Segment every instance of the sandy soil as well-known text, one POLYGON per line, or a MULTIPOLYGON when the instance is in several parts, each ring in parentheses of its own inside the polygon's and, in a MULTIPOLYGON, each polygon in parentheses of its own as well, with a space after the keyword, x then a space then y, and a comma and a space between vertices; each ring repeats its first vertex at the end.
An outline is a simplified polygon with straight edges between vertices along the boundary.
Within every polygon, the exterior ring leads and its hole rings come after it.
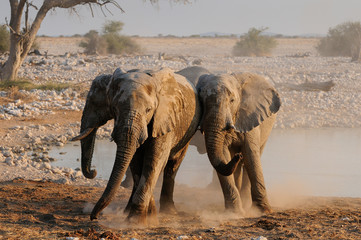
POLYGON ((216 193, 198 189, 180 188, 187 196, 176 195, 176 199, 184 199, 178 204, 180 212, 178 215, 158 215, 159 223, 146 227, 127 226, 123 221, 125 216, 120 214, 125 205, 131 190, 124 189, 118 190, 118 195, 110 206, 104 212, 98 221, 89 221, 89 211, 102 192, 103 188, 62 185, 49 182, 27 181, 17 179, 12 181, 0 183, 0 239, 67 239, 73 239, 77 237, 81 239, 222 239, 250 239, 262 236, 268 239, 361 239, 361 199, 341 198, 304 198, 291 208, 274 208, 275 212, 266 216, 242 218, 223 212, 220 202, 207 203, 203 201, 216 193), (187 205, 191 194, 195 194, 198 201, 198 207, 187 205))
MULTIPOLYGON (((5 175, 0 176, 0 239, 133 239, 247 239, 265 237, 269 239, 361 239, 361 199, 345 198, 328 198, 297 196, 291 199, 279 199, 275 196, 271 196, 271 203, 274 209, 274 213, 264 216, 252 216, 242 217, 224 212, 222 196, 220 190, 190 188, 185 186, 177 186, 175 196, 176 207, 180 210, 178 215, 158 215, 159 222, 147 227, 127 226, 124 221, 125 216, 121 213, 129 198, 130 190, 122 188, 118 190, 118 195, 97 221, 89 221, 89 212, 100 196, 103 191, 103 187, 90 187, 61 184, 41 180, 35 175, 32 180, 24 180, 16 177, 19 169, 0 163, 0 168, 11 175, 10 181, 5 175)), ((0 135, 11 135, 8 139, 18 138, 1 144, 5 146, 12 146, 18 144, 25 145, 27 140, 21 135, 21 131, 8 131, 12 126, 26 126, 36 124, 50 124, 57 122, 62 129, 57 128, 55 133, 61 133, 72 123, 80 121, 81 113, 72 111, 60 111, 53 115, 29 119, 15 118, 10 121, 0 120, 0 135)), ((220 49, 230 49, 237 39, 218 39, 214 41, 206 39, 201 43, 194 39, 180 39, 172 42, 168 39, 138 38, 149 54, 155 54, 159 52, 174 52, 179 51, 183 54, 197 44, 206 44, 208 49, 210 45, 214 46, 209 53, 215 55, 219 54, 220 49)), ((306 40, 284 39, 284 45, 291 49, 297 40, 297 52, 305 46, 315 45, 314 39, 306 40)), ((78 39, 74 41, 60 41, 76 51, 78 39)), ((41 43, 42 47, 48 47, 55 42, 53 38, 47 42, 41 43)), ((48 53, 63 54, 55 49, 63 49, 58 46, 48 53)), ((159 196, 159 188, 154 195, 159 196)), ((282 54, 283 48, 276 54, 282 54)), ((200 51, 201 47, 196 47, 200 51)))

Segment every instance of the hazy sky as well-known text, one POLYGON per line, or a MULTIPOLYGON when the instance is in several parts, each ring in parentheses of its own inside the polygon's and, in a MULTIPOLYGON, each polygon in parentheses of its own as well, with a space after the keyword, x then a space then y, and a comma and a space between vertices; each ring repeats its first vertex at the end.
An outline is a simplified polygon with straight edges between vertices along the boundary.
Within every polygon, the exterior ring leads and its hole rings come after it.
MULTIPOLYGON (((102 25, 109 20, 116 20, 121 21, 125 24, 122 33, 128 35, 153 36, 160 34, 165 35, 169 34, 181 36, 210 32, 218 32, 239 34, 244 33, 251 27, 269 27, 269 32, 278 33, 286 35, 317 34, 326 34, 329 28, 346 21, 361 21, 361 0, 194 0, 189 4, 178 4, 165 0, 159 0, 159 4, 153 6, 149 1, 137 0, 117 0, 126 13, 121 13, 117 8, 110 7, 113 16, 105 10, 107 17, 104 17, 99 8, 94 8, 94 18, 87 6, 77 7, 78 15, 65 10, 58 10, 49 12, 44 21, 38 33, 52 36, 64 35, 83 34, 92 29, 101 30, 102 25)), ((0 23, 5 23, 5 17, 10 18, 9 1, 0 0, 0 23)), ((33 0, 34 5, 40 6, 43 1, 33 0)))

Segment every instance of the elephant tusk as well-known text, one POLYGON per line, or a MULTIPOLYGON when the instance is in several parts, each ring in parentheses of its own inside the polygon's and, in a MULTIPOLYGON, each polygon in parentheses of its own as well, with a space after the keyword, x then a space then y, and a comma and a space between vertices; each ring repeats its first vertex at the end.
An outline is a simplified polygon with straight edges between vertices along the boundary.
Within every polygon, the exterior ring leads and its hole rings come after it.
POLYGON ((77 136, 71 139, 70 141, 76 141, 81 140, 88 136, 94 129, 95 128, 88 128, 86 129, 77 136))

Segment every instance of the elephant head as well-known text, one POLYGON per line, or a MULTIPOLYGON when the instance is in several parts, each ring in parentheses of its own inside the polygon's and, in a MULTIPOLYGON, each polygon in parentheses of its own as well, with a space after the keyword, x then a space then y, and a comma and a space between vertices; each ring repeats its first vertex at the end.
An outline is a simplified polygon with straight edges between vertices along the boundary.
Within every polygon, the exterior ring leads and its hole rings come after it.
POLYGON ((88 93, 86 103, 82 115, 81 122, 80 135, 72 139, 72 141, 81 140, 81 168, 84 176, 91 179, 95 177, 97 173, 96 170, 91 170, 91 164, 96 134, 98 128, 103 125, 112 118, 110 111, 109 102, 106 94, 107 86, 111 79, 112 75, 100 75, 93 80, 92 84, 88 93))
POLYGON ((270 83, 258 75, 244 73, 242 74, 204 75, 200 77, 197 88, 203 108, 203 115, 200 126, 201 130, 205 135, 206 146, 208 155, 211 163, 216 170, 221 174, 226 176, 232 174, 238 163, 239 158, 226 159, 223 147, 229 145, 232 141, 227 133, 234 131, 237 134, 248 132, 262 123, 265 119, 278 111, 280 107, 280 99, 277 92, 270 83))
POLYGON ((114 166, 106 188, 102 196, 94 208, 91 214, 91 219, 96 219, 98 215, 110 202, 119 186, 124 175, 138 147, 142 145, 149 138, 156 138, 165 134, 173 130, 177 120, 177 114, 183 106, 183 97, 175 78, 175 74, 169 69, 163 69, 156 72, 147 71, 141 72, 133 72, 123 73, 119 71, 114 73, 108 86, 107 95, 112 97, 109 98, 110 110, 114 118, 114 129, 112 135, 113 139, 117 145, 117 149, 114 166))

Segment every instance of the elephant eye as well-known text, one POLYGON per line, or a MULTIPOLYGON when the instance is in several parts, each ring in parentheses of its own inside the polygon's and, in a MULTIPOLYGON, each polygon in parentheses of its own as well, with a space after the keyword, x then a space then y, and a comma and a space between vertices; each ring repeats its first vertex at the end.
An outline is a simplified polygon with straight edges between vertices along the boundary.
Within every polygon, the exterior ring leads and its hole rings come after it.
POLYGON ((149 108, 146 108, 146 113, 149 113, 150 112, 152 108, 151 107, 147 107, 149 108))
POLYGON ((233 97, 230 101, 230 103, 233 103, 235 100, 233 97))

